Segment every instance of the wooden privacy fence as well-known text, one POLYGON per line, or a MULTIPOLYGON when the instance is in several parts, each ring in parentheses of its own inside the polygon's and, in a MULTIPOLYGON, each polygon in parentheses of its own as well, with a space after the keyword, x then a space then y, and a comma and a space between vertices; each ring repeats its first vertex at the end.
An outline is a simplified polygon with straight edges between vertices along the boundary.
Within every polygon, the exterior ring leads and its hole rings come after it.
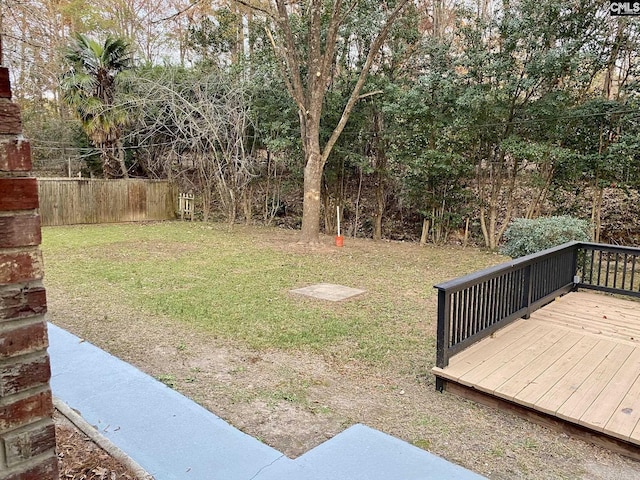
POLYGON ((79 224, 111 223, 175 219, 175 215, 177 190, 170 182, 162 180, 144 180, 140 179, 114 180, 59 178, 39 178, 38 183, 41 221, 43 226, 79 224))

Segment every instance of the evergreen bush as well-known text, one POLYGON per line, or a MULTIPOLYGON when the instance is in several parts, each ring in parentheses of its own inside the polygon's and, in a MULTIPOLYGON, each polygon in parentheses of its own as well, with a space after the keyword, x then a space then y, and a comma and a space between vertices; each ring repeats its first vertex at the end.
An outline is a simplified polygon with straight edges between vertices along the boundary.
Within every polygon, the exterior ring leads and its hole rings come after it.
POLYGON ((590 230, 588 221, 568 216, 553 216, 534 219, 519 218, 512 221, 505 233, 505 243, 501 250, 501 253, 515 258, 527 255, 571 241, 590 241, 590 230))

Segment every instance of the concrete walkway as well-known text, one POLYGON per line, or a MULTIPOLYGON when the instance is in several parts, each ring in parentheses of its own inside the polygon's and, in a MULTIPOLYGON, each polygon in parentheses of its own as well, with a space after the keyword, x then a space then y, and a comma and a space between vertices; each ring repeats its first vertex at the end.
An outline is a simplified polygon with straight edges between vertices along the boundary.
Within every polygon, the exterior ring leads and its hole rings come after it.
POLYGON ((474 480, 482 477, 400 440, 362 425, 355 425, 326 442, 294 460, 288 458, 278 451, 243 433, 199 405, 134 367, 50 323, 49 334, 52 373, 51 386, 55 396, 80 413, 82 417, 158 480, 426 480, 431 479, 474 480))

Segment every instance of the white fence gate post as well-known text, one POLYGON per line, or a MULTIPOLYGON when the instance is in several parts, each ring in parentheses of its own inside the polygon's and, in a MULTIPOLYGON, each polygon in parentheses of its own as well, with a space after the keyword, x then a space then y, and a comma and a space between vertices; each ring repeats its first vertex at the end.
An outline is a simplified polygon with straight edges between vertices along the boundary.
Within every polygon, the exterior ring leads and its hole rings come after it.
POLYGON ((193 221, 194 213, 194 194, 190 193, 181 193, 179 196, 179 208, 180 216, 181 220, 184 220, 185 216, 190 218, 191 221, 193 221))

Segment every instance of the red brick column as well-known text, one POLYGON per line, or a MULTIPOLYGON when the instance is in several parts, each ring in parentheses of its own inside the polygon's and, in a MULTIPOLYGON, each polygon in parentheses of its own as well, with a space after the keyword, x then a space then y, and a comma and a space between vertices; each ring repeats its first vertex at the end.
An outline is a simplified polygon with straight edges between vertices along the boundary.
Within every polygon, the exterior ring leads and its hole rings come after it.
POLYGON ((31 159, 29 143, 21 137, 22 130, 19 106, 11 102, 11 92, 7 68, 0 67, 0 480, 58 480, 58 470, 55 449, 55 433, 52 418, 53 413, 52 396, 49 384, 50 374, 49 358, 46 349, 48 344, 45 318, 46 298, 42 282, 43 264, 39 246, 41 239, 40 218, 38 214, 38 191, 36 179, 31 176, 31 159))

